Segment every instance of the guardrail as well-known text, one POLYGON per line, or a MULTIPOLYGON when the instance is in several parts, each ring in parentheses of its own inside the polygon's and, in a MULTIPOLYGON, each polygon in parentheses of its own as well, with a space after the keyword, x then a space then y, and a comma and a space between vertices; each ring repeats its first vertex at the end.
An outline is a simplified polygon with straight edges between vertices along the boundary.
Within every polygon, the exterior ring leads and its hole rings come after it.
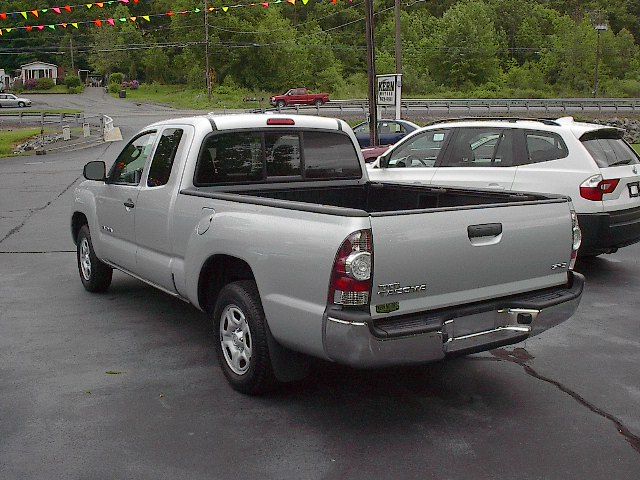
POLYGON ((25 111, 13 112, 3 109, 0 113, 0 119, 18 120, 17 121, 20 126, 24 123, 44 125, 47 124, 61 124, 72 122, 78 125, 83 125, 85 117, 83 113, 64 113, 42 112, 31 112, 25 111))
MULTIPOLYGON (((617 112, 621 111, 632 112, 640 111, 640 99, 598 98, 573 98, 569 99, 403 99, 400 106, 404 112, 419 110, 436 113, 444 111, 448 113, 457 112, 463 112, 468 114, 474 112, 504 112, 509 113, 513 111, 557 112, 610 111, 617 112)), ((319 113, 323 110, 337 109, 341 112, 352 110, 361 110, 364 114, 368 109, 368 99, 353 99, 351 100, 333 100, 321 106, 311 106, 301 105, 267 109, 273 111, 293 111, 307 113, 319 113)), ((380 106, 384 116, 395 111, 393 106, 380 106)))

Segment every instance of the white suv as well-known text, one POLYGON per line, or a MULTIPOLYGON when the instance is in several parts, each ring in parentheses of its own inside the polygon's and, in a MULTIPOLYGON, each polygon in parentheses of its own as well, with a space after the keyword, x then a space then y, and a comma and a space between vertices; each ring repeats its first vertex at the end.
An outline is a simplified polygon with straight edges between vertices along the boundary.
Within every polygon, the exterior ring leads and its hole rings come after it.
POLYGON ((619 129, 601 125, 575 122, 570 116, 556 120, 539 120, 508 118, 448 120, 417 130, 392 147, 368 167, 370 179, 374 181, 413 183, 520 191, 563 194, 572 198, 583 234, 581 256, 590 256, 614 252, 620 248, 640 241, 640 158, 622 138, 624 132, 619 129))

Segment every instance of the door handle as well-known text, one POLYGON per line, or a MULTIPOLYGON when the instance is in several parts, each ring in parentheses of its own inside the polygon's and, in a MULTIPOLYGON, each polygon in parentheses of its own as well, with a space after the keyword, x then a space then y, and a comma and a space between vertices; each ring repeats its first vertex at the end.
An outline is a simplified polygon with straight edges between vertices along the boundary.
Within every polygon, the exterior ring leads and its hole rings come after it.
POLYGON ((487 237, 494 237, 500 235, 502 232, 502 223, 493 223, 491 224, 486 224, 474 225, 468 226, 468 235, 470 239, 474 238, 487 237))
POLYGON ((131 199, 128 199, 128 200, 124 202, 124 206, 131 209, 135 207, 135 205, 131 199))

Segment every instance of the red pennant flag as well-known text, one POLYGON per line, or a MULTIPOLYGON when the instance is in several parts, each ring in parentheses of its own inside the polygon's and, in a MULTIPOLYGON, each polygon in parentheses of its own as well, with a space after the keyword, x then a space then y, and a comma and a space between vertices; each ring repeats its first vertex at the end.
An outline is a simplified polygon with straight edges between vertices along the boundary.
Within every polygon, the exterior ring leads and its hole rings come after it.
POLYGON ((94 22, 95 26, 99 28, 102 27, 102 21, 100 19, 96 19, 94 22))
POLYGON ((43 25, 39 25, 37 26, 38 30, 42 31, 43 29, 44 31, 45 26, 43 25))
POLYGON ((133 0, 134 2, 134 4, 138 4, 140 0, 133 0))
POLYGON ((26 31, 31 32, 33 29, 33 27, 31 26, 27 26, 25 27, 26 31))
POLYGON ((338 0, 332 0, 332 4, 336 5, 338 2, 338 0))
POLYGON ((165 14, 170 17, 175 15, 174 12, 170 11, 165 14))
POLYGON ((109 25, 114 26, 115 26, 115 22, 113 18, 109 18, 107 21, 109 25))
POLYGON ((269 8, 269 3, 267 2, 263 2, 262 4, 263 8, 269 8))
POLYGON ((53 7, 52 10, 57 14, 61 14, 61 10, 60 7, 53 7))
POLYGON ((5 13, 0 13, 0 19, 5 20, 7 20, 7 14, 5 13))
POLYGON ((63 8, 68 12, 72 12, 72 7, 69 5, 67 5, 63 8))

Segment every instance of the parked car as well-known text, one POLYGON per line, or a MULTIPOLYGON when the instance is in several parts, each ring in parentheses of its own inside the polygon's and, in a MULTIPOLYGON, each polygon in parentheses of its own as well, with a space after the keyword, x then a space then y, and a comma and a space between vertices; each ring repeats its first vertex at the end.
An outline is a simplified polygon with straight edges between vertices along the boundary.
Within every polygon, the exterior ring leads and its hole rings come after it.
POLYGON ((365 163, 372 163, 376 161, 378 157, 384 154, 390 147, 390 145, 381 145, 381 146, 361 148, 363 149, 361 150, 365 163))
POLYGON ((570 116, 556 120, 506 119, 466 119, 435 124, 419 130, 392 147, 371 165, 370 178, 374 180, 485 188, 506 191, 527 191, 567 195, 573 199, 583 236, 580 252, 584 257, 616 252, 620 248, 640 241, 640 158, 624 140, 622 130, 601 125, 575 122, 570 116))
POLYGON ((284 95, 278 95, 270 97, 270 102, 273 106, 280 107, 295 105, 313 105, 320 106, 329 101, 329 93, 312 94, 307 88, 294 88, 289 90, 284 95))
POLYGON ((578 306, 583 288, 583 277, 572 270, 580 235, 569 198, 556 195, 527 194, 370 182, 352 130, 344 121, 326 117, 266 115, 195 116, 158 122, 140 131, 124 148, 107 173, 104 161, 89 162, 84 169, 85 180, 74 190, 70 232, 77 247, 77 262, 81 283, 91 293, 108 289, 114 267, 205 311, 211 318, 220 365, 231 386, 244 393, 258 394, 277 382, 303 377, 307 370, 307 355, 362 368, 427 362, 522 341, 569 318, 578 306))
POLYGON ((0 107, 19 107, 21 108, 31 106, 31 100, 23 97, 17 97, 16 95, 8 93, 0 93, 0 107))
MULTIPOLYGON (((384 146, 394 144, 403 138, 403 137, 419 128, 417 124, 404 120, 378 120, 378 133, 379 145, 384 146)), ((369 122, 364 122, 355 126, 353 129, 361 148, 370 147, 370 142, 369 134, 370 134, 369 122)))

